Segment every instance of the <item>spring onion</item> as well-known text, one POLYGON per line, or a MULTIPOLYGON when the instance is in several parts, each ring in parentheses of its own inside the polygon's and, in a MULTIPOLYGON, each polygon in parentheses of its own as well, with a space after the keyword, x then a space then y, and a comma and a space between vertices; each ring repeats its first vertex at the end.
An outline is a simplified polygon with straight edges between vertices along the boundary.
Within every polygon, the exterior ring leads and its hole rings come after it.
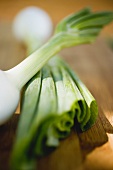
MULTIPOLYGON (((22 106, 22 113, 17 134, 17 136, 12 155, 12 162, 13 168, 19 167, 24 170, 27 167, 34 167, 35 165, 34 157, 38 155, 44 155, 48 149, 53 148, 59 145, 59 139, 66 137, 70 132, 71 128, 74 123, 74 118, 76 117, 79 123, 82 130, 85 130, 91 126, 95 121, 97 116, 98 110, 97 105, 95 100, 88 90, 78 77, 69 67, 65 62, 58 57, 54 57, 25 85, 22 106), (31 103, 33 107, 29 109, 31 103), (29 101, 34 97, 33 101, 29 101)), ((38 53, 40 56, 45 57, 49 58, 42 61, 46 61, 53 55, 65 47, 68 47, 84 43, 89 43, 95 40, 102 27, 113 19, 113 13, 107 12, 92 14, 89 9, 85 9, 76 14, 71 15, 59 23, 55 31, 55 34, 52 39, 48 43, 41 47, 43 53, 38 53), (49 45, 51 44, 55 51, 55 53, 53 52, 51 47, 49 45), (44 48, 48 45, 48 49, 44 48)))
POLYGON ((52 33, 53 27, 51 19, 45 11, 40 8, 34 6, 30 6, 23 9, 15 16, 12 26, 13 33, 17 40, 23 43, 27 46, 27 53, 29 54, 35 50, 41 45, 48 40, 52 33))
POLYGON ((11 69, 4 71, 0 70, 0 92, 1 96, 0 101, 1 101, 0 106, 0 124, 2 124, 8 120, 14 112, 17 107, 20 97, 20 92, 22 88, 39 70, 46 64, 49 59, 64 48, 65 48, 85 43, 89 43, 94 41, 103 26, 111 22, 113 18, 113 13, 111 12, 91 13, 89 9, 85 9, 76 14, 77 13, 73 14, 65 19, 59 23, 56 29, 56 33, 54 34, 50 40, 37 50, 19 64, 11 69))

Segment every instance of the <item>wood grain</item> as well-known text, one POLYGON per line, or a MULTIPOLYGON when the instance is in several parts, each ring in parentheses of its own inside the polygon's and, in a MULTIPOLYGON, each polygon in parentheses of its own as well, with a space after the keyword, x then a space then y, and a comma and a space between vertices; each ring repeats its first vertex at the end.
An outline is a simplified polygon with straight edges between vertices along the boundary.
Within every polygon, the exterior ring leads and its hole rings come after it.
MULTIPOLYGON (((90 45, 81 45, 81 46, 68 49, 62 51, 61 54, 63 57, 78 74, 97 100, 99 108, 99 115, 97 120, 94 126, 85 132, 81 133, 76 123, 72 130, 72 132, 69 137, 61 141, 60 146, 53 152, 45 157, 37 160, 39 170, 113 170, 113 160, 112 162, 113 154, 113 128, 111 124, 113 125, 113 80, 112 76, 113 74, 113 53, 108 47, 103 39, 99 38, 94 44, 90 45)), ((25 51, 16 41, 13 36, 11 32, 11 23, 7 23, 1 22, 0 25, 0 68, 5 70, 13 66, 23 59, 25 55, 25 51)), ((0 127, 0 170, 8 170, 8 164, 10 156, 11 150, 15 136, 16 129, 19 117, 19 115, 15 114, 10 121, 6 124, 0 127)))

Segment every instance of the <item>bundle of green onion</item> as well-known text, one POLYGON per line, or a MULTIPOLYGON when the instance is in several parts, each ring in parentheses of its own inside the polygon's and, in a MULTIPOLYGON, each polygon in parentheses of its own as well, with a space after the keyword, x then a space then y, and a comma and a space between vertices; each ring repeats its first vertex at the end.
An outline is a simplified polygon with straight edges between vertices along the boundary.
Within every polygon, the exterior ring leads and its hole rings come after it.
MULTIPOLYGON (((59 144, 60 139, 64 138, 69 135, 72 128, 74 124, 74 119, 78 119, 77 120, 82 131, 84 131, 91 127, 95 123, 98 113, 98 109, 96 101, 86 87, 78 77, 64 61, 59 56, 55 56, 31 79, 25 86, 23 90, 21 106, 21 112, 16 138, 13 149, 12 154, 11 161, 11 165, 12 169, 35 169, 35 157, 45 155, 50 150, 57 147, 59 144)), ((71 15, 59 23, 55 31, 55 36, 62 36, 63 41, 62 46, 59 46, 60 49, 67 46, 67 47, 80 44, 93 42, 104 25, 108 24, 113 18, 113 13, 109 12, 93 13, 88 9, 85 9, 76 14, 71 15)), ((54 42, 55 44, 60 43, 58 42, 54 42)))

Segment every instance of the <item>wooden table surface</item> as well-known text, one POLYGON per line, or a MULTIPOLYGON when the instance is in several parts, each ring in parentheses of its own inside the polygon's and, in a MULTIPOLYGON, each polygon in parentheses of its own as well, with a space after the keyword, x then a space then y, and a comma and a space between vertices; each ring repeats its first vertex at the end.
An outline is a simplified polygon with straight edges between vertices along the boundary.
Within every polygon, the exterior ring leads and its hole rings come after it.
MULTIPOLYGON (((83 45, 76 47, 64 50, 61 53, 63 57, 78 74, 82 80, 84 82, 98 102, 99 110, 99 115, 97 121, 93 127, 87 131, 83 133, 81 133, 77 130, 76 125, 73 128, 72 132, 69 137, 64 140, 62 140, 60 146, 53 152, 47 156, 39 160, 38 159, 38 164, 39 170, 113 170, 113 128, 111 124, 113 125, 113 51, 108 47, 103 38, 99 38, 94 44, 88 45, 83 45)), ((25 51, 16 41, 13 36, 11 32, 11 22, 0 22, 0 68, 5 70, 13 66, 18 63, 25 57, 25 51)), ((19 116, 19 114, 15 114, 10 121, 6 124, 0 127, 0 170, 8 170, 8 163, 14 139, 19 116)))

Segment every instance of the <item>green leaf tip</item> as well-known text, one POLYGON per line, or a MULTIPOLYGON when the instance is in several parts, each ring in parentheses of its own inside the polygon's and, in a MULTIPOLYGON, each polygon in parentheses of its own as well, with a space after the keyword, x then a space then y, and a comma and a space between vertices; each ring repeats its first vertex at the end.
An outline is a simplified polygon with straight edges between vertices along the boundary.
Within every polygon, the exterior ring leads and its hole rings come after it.
POLYGON ((89 43, 93 42, 104 26, 112 22, 113 18, 113 12, 106 11, 100 12, 93 12, 88 8, 86 8, 80 11, 81 12, 75 13, 70 15, 64 19, 58 24, 56 28, 55 33, 62 33, 63 36, 67 37, 68 45, 66 46, 72 46, 84 43, 89 43))

